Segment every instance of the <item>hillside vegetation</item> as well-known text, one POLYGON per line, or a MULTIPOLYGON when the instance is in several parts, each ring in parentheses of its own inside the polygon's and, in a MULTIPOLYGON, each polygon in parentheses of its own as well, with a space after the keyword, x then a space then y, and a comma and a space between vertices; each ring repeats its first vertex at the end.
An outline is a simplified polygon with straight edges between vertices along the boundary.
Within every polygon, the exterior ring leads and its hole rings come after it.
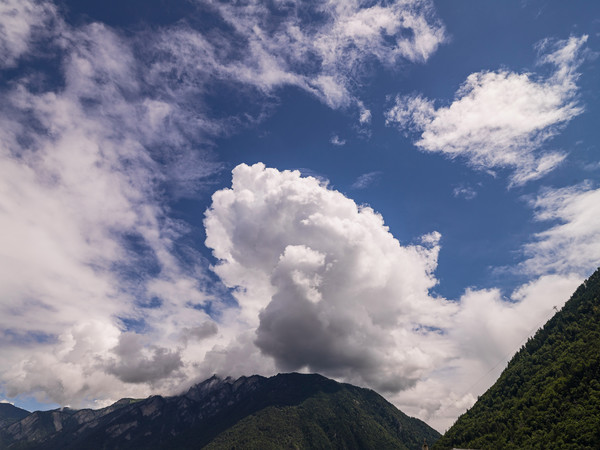
POLYGON ((434 449, 449 449, 453 447, 487 449, 546 449, 553 448, 600 449, 600 269, 579 287, 567 303, 512 359, 497 381, 448 431, 435 445, 434 449))
POLYGON ((421 421, 407 416, 395 408, 378 394, 372 391, 345 384, 339 384, 326 392, 319 392, 294 406, 271 406, 245 418, 229 429, 215 438, 206 448, 211 450, 224 449, 309 449, 421 449, 424 439, 431 444, 441 435, 421 421))

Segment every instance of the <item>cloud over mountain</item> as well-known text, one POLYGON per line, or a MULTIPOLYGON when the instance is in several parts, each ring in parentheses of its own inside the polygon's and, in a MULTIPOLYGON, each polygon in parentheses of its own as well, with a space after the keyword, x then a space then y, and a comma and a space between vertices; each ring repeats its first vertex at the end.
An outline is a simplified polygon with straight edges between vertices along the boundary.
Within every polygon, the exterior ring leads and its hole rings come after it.
POLYGON ((232 188, 215 192, 211 208, 206 213, 207 244, 220 262, 214 269, 228 286, 233 288, 243 317, 256 327, 256 345, 284 370, 306 369, 357 380, 384 390, 399 390, 412 384, 436 362, 437 333, 430 330, 444 325, 446 316, 454 307, 443 299, 431 297, 427 291, 437 283, 432 273, 436 266, 440 234, 432 232, 421 245, 401 245, 389 232, 381 216, 368 207, 362 207, 311 177, 303 178, 299 172, 279 171, 257 164, 253 166, 240 165, 233 172, 232 188))

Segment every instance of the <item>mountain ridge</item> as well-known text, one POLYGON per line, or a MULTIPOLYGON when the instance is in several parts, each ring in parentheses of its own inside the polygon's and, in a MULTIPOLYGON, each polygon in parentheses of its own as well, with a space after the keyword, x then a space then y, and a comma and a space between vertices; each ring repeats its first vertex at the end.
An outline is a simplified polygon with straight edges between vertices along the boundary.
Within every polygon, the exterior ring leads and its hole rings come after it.
POLYGON ((231 443, 245 439, 249 440, 243 448, 274 448, 285 442, 284 448, 381 448, 420 449, 425 438, 430 444, 440 436, 437 432, 420 420, 408 417, 374 391, 338 382, 316 374, 293 374, 279 374, 269 378, 256 375, 234 379, 214 376, 190 388, 181 395, 170 397, 152 396, 145 399, 122 399, 110 406, 97 410, 73 410, 66 408, 51 411, 35 412, 20 420, 0 429, 0 449, 44 449, 107 448, 122 449, 145 448, 150 449, 173 448, 231 448, 231 443), (275 428, 264 429, 264 423, 282 423, 281 433, 275 428), (252 436, 246 430, 240 435, 241 428, 245 430, 253 429, 252 436))
POLYGON ((24 418, 25 417, 31 413, 24 409, 15 406, 9 403, 0 403, 0 428, 4 427, 24 418))

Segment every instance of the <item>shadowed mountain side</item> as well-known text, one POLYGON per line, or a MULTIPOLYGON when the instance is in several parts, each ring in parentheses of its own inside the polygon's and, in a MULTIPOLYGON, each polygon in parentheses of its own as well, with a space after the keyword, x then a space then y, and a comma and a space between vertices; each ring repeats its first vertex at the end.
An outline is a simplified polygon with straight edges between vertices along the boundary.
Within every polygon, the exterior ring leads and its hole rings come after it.
POLYGON ((30 412, 20 408, 8 403, 0 403, 0 428, 4 427, 22 419, 31 413, 30 412))
POLYGON ((497 381, 475 404, 468 412, 461 416, 436 444, 434 449, 449 449, 453 447, 489 449, 558 448, 600 449, 600 269, 579 287, 562 309, 515 355, 497 381))
POLYGON ((10 449, 105 449, 121 449, 200 448, 210 444, 209 448, 379 448, 420 449, 425 438, 431 444, 440 434, 417 419, 409 418, 373 391, 337 382, 318 375, 297 374, 293 373, 266 378, 259 376, 243 377, 237 380, 219 378, 215 376, 189 389, 187 393, 173 397, 154 396, 141 400, 123 399, 107 408, 99 410, 74 410, 66 409, 33 413, 21 420, 0 430, 0 447, 10 449))

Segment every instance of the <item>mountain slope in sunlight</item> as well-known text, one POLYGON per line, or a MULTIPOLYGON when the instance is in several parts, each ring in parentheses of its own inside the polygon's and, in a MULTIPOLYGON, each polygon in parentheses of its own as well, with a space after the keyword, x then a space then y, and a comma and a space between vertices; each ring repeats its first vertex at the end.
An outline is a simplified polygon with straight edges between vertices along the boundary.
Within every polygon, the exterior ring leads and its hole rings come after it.
POLYGON ((448 449, 453 447, 486 449, 557 448, 600 448, 600 339, 600 269, 579 287, 567 303, 512 359, 496 383, 463 415, 456 422, 435 445, 435 449, 448 449))

